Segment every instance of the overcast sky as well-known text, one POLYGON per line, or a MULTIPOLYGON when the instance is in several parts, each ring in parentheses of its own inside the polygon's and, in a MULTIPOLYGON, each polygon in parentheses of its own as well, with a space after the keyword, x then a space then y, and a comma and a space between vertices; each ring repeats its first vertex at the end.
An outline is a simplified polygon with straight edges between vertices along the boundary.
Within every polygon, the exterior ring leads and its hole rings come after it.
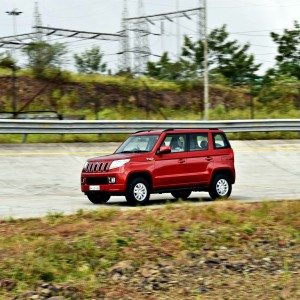
MULTIPOLYGON (((300 21, 300 0, 207 0, 208 6, 208 28, 212 29, 226 24, 232 38, 237 39, 242 43, 248 42, 252 45, 250 51, 255 54, 258 63, 263 63, 262 71, 274 64, 274 56, 276 52, 276 48, 269 36, 270 31, 282 32, 283 28, 292 28, 294 19, 300 21)), ((121 28, 121 20, 123 0, 38 0, 39 7, 42 18, 43 25, 62 28, 98 32, 117 33, 121 28)), ((17 19, 17 34, 32 32, 34 4, 35 0, 0 0, 0 37, 13 34, 12 18, 4 12, 16 8, 23 12, 17 19)), ((119 46, 117 42, 99 42, 83 40, 68 39, 69 57, 65 67, 72 68, 73 63, 72 54, 80 52, 94 44, 100 45, 105 54, 105 59, 108 63, 109 67, 115 71, 117 66, 119 46)), ((161 54, 163 49, 169 51, 172 57, 176 57, 177 50, 176 43, 176 24, 165 21, 165 36, 163 40, 160 36, 151 37, 150 44, 152 53, 161 54)), ((178 1, 180 9, 187 9, 199 7, 199 0, 145 0, 145 14, 153 14, 176 11, 176 1, 178 1)), ((193 16, 193 20, 180 20, 180 35, 187 34, 193 38, 197 37, 197 18, 193 16)), ((129 17, 137 16, 137 6, 138 0, 128 0, 129 17)), ((150 28, 151 32, 160 33, 160 22, 150 28)))

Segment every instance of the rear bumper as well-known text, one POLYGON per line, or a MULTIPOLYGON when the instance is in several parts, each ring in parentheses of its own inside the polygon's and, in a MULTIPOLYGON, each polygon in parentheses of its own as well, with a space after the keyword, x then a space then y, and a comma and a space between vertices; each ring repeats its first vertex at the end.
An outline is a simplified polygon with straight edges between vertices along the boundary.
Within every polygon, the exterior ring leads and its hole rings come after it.
POLYGON ((233 167, 232 174, 232 184, 234 184, 236 180, 236 173, 234 168, 233 167))

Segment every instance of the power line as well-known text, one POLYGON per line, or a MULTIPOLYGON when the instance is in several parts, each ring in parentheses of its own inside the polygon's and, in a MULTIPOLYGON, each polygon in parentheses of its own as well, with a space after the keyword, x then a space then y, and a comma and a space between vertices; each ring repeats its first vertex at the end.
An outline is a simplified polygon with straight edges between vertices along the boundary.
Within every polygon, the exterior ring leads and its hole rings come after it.
POLYGON ((259 45, 260 44, 250 44, 251 48, 252 46, 257 47, 270 48, 277 49, 277 47, 275 46, 259 45))
POLYGON ((197 15, 199 11, 199 8, 193 8, 195 9, 191 9, 178 11, 166 13, 149 15, 137 17, 129 18, 125 19, 129 22, 135 22, 136 20, 143 19, 152 24, 152 26, 155 21, 167 20, 172 22, 173 19, 178 18, 184 17, 190 19, 190 16, 193 15, 197 15))
POLYGON ((229 31, 230 34, 235 35, 245 36, 258 37, 269 37, 269 35, 263 35, 255 34, 241 33, 230 33, 229 31))
POLYGON ((234 9, 245 8, 256 7, 273 8, 287 7, 300 6, 300 3, 296 4, 286 5, 255 5, 237 6, 211 6, 210 9, 234 9))
POLYGON ((47 36, 52 35, 58 36, 62 36, 68 38, 78 38, 95 39, 102 40, 119 41, 119 40, 121 36, 118 34, 105 33, 95 32, 84 31, 74 30, 59 28, 40 26, 42 27, 35 27, 40 30, 41 30, 41 32, 47 36))

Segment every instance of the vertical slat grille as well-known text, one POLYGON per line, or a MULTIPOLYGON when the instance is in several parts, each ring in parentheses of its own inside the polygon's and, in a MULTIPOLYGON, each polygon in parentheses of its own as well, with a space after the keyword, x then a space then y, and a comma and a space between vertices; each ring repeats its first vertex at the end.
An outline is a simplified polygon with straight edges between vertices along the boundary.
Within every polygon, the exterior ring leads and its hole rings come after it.
POLYGON ((109 163, 107 162, 89 162, 86 167, 85 170, 85 172, 93 173, 98 172, 103 172, 107 171, 109 163))
POLYGON ((103 163, 101 167, 101 172, 102 172, 106 171, 106 166, 107 168, 108 163, 103 163))

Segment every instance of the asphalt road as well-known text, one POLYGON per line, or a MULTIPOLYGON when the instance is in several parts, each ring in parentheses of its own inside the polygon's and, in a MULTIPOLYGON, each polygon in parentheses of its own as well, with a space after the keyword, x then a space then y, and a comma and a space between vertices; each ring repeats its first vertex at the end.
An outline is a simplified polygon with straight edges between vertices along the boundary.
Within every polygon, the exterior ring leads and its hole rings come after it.
MULTIPOLYGON (((59 212, 70 213, 82 209, 94 209, 100 207, 91 204, 80 190, 80 174, 82 166, 87 158, 110 153, 117 147, 116 143, 100 144, 70 144, 16 145, 0 145, 0 218, 19 217, 25 218, 30 217, 43 216, 49 213, 59 212)), ((235 151, 236 172, 237 180, 233 188, 231 199, 237 201, 275 200, 286 199, 300 199, 300 140, 271 140, 269 141, 232 141, 232 145, 235 151)), ((122 209, 132 209, 127 206, 123 197, 113 197, 105 207, 116 207, 122 209)), ((154 201, 152 207, 165 204, 167 200, 172 198, 170 194, 150 196, 154 201)), ((208 193, 192 193, 192 203, 203 204, 208 198, 208 193)))

